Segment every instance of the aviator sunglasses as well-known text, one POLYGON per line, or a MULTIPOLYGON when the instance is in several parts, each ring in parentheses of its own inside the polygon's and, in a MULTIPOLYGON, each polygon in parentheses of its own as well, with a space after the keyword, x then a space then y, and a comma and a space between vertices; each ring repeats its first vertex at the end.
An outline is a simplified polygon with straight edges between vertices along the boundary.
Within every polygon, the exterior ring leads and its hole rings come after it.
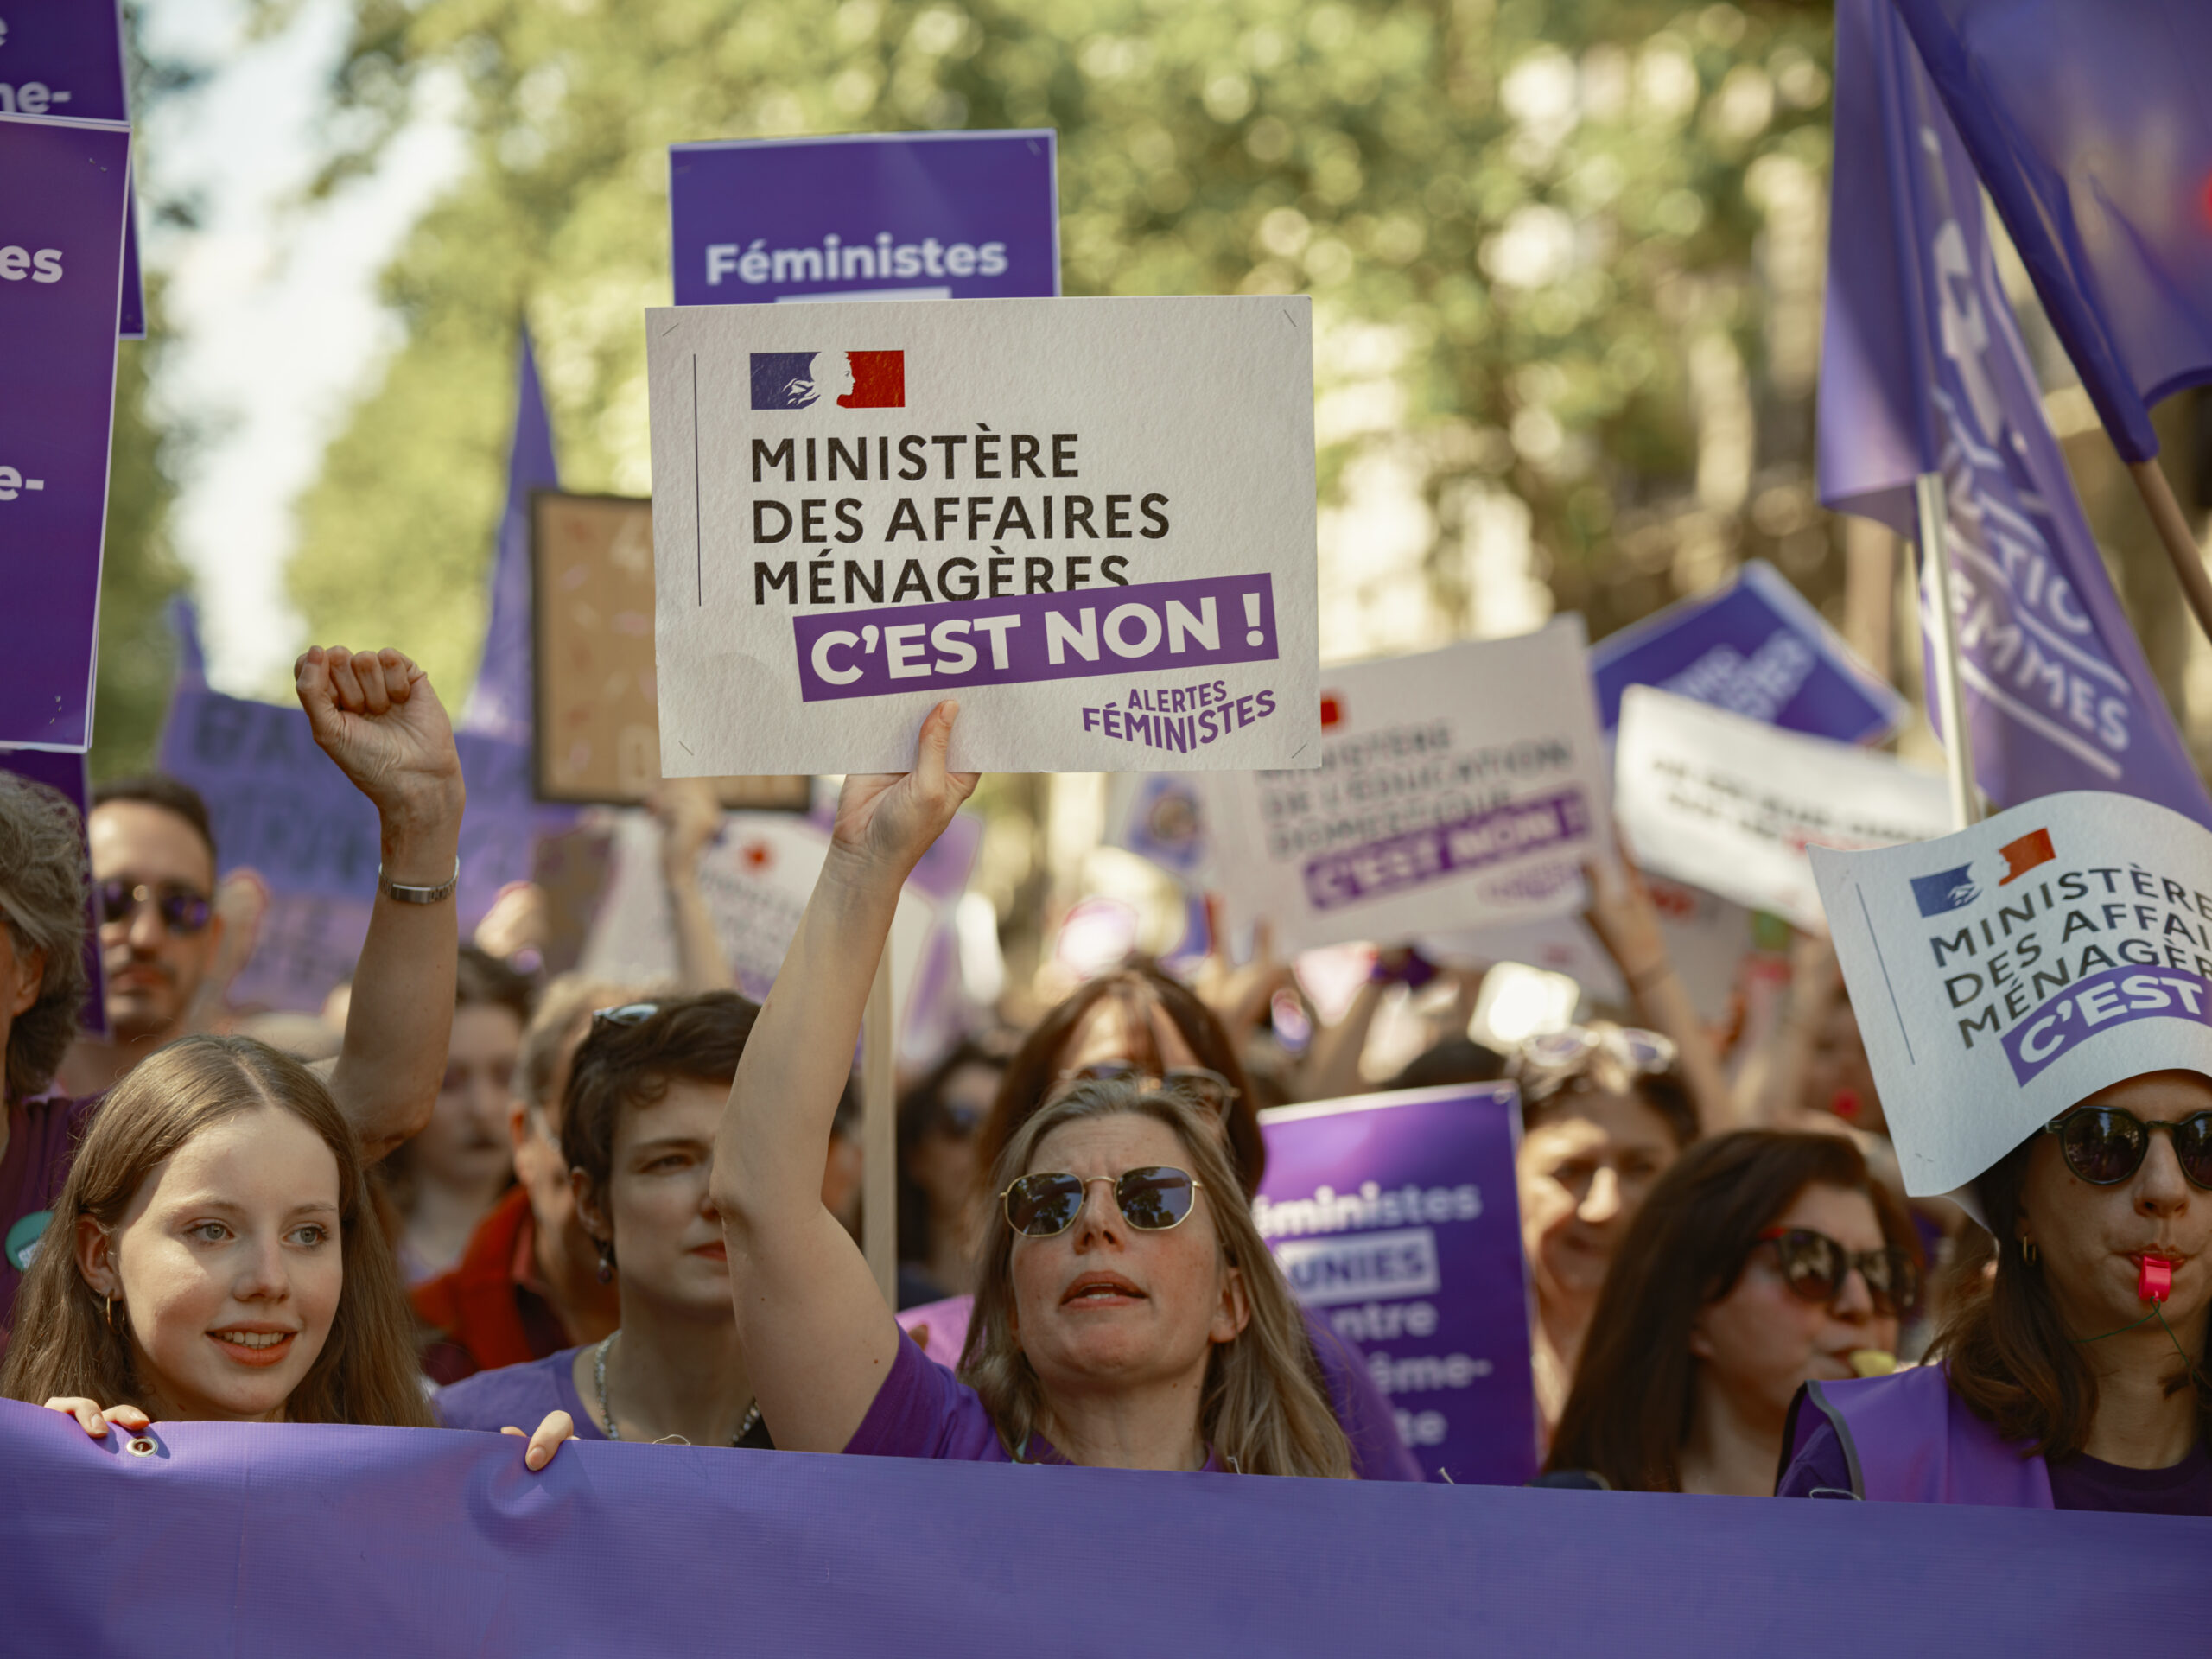
POLYGON ((1922 1274, 1909 1252, 1893 1247, 1853 1254, 1827 1235, 1810 1230, 1775 1227, 1760 1233, 1758 1243, 1774 1244, 1785 1281, 1795 1294, 1809 1302, 1833 1304, 1840 1294, 1850 1271, 1855 1268, 1864 1275, 1877 1311, 1886 1317, 1903 1317, 1918 1305, 1922 1274))
POLYGON ((2152 1129, 2168 1130, 2177 1160, 2186 1178, 2198 1188, 2212 1189, 2212 1111, 2200 1111, 2177 1122, 2141 1120, 2125 1109, 2111 1107, 2084 1106, 2044 1125, 2044 1133, 2057 1135, 2067 1167, 2083 1181, 2098 1185, 2117 1185, 2135 1175, 2147 1154, 2152 1129))
POLYGON ((122 924, 130 920, 142 904, 153 903, 167 931, 180 937, 197 934, 207 925, 212 914, 212 899, 188 887, 156 887, 111 878, 94 886, 103 925, 122 924))
POLYGON ((1119 1177, 1096 1176, 1086 1179, 1065 1172, 1041 1172, 1018 1178, 1001 1195, 1008 1223, 1016 1233, 1033 1238, 1050 1238, 1069 1229, 1081 1211, 1089 1185, 1103 1181, 1111 1185, 1122 1215, 1132 1228, 1147 1231, 1172 1230, 1189 1217, 1201 1184, 1185 1170, 1171 1166, 1141 1166, 1123 1172, 1119 1177))

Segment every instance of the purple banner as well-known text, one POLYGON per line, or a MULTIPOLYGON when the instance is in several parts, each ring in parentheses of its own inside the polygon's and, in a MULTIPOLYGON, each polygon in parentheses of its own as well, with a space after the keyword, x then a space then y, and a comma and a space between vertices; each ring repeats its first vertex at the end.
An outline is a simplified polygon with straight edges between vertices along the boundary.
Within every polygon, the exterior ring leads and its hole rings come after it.
MULTIPOLYGON (((76 810, 81 823, 89 817, 91 793, 86 758, 79 753, 0 748, 0 768, 55 790, 76 810)), ((108 1033, 104 1007, 104 978, 99 939, 98 904, 87 892, 83 959, 89 988, 79 1017, 79 1027, 103 1039, 108 1033)), ((90 869, 88 842, 86 853, 86 869, 90 869)))
POLYGON ((90 745, 122 252, 130 137, 127 129, 0 118, 0 364, 5 364, 5 396, 0 396, 0 576, 10 598, 0 619, 0 744, 79 751, 90 745))
POLYGON ((1416 887, 1587 836, 1592 824, 1582 790, 1572 789, 1554 794, 1512 802, 1480 814, 1330 854, 1309 861, 1302 872, 1308 900, 1318 910, 1327 910, 1416 887))
POLYGON ((1262 1114, 1268 1161, 1254 1209, 1258 1227, 1300 1299, 1366 1351, 1372 1380, 1395 1407, 1401 1435, 1426 1473, 1442 1469, 1459 1484, 1519 1484, 1535 1473, 1537 1446, 1526 1281, 1517 1215, 1515 1160, 1519 1104, 1510 1084, 1418 1090, 1284 1108, 1262 1114))
POLYGON ((2212 1026, 2212 982, 2196 974, 2165 967, 2126 965, 2088 975, 2075 981, 2063 995, 2050 999, 2005 1036, 2003 1045, 2017 1081, 2024 1085, 2087 1039, 2145 1019, 2180 1019, 2212 1026))
MULTIPOLYGON (((1224 665, 1277 659, 1279 654, 1271 576, 1264 574, 983 598, 955 602, 804 614, 792 619, 803 701, 817 702, 924 691, 944 696, 970 686, 1056 681, 1103 676, 1179 675, 1224 665)), ((1215 683, 1168 686, 1145 695, 1162 701, 1131 704, 1147 713, 1224 730, 1243 723, 1215 683)), ((1022 561, 1007 556, 986 561, 993 594, 1022 561)))

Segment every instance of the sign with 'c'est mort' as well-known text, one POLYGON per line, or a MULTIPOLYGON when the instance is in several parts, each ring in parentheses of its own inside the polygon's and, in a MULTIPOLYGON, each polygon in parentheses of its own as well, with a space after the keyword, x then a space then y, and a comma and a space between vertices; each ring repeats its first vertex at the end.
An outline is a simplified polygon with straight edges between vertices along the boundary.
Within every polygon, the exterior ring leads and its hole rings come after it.
POLYGON ((678 305, 730 304, 790 300, 1052 297, 1059 293, 1055 132, 1049 130, 873 135, 699 143, 671 147, 671 207, 674 294, 678 305))
POLYGON ((671 776, 906 770, 921 717, 942 698, 963 703, 951 760, 960 769, 1133 771, 1292 768, 1314 764, 1319 742, 1311 308, 1302 297, 1035 300, 658 309, 648 313, 662 769, 671 776))

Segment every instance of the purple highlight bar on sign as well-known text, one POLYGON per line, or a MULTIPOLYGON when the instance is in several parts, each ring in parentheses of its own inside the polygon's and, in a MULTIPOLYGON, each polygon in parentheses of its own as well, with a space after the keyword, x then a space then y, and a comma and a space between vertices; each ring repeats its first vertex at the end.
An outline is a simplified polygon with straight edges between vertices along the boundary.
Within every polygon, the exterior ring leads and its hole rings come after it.
POLYGON ((1316 910, 1328 910, 1419 886, 1580 838, 1590 832, 1589 811, 1581 790, 1573 788, 1556 794, 1513 802, 1471 817, 1439 824, 1319 857, 1307 863, 1303 875, 1309 901, 1316 910))
POLYGON ((2062 996, 2049 1001, 2004 1037, 2002 1045, 2018 1083, 2026 1084, 2088 1038, 2144 1019, 2176 1018, 2212 1026, 2212 982, 2196 974, 2168 968, 2126 964, 2078 979, 2062 996))
POLYGON ((1279 652, 1270 575, 1260 574, 797 616, 793 622, 803 701, 816 702, 1125 674, 1197 670, 1278 658, 1279 652))

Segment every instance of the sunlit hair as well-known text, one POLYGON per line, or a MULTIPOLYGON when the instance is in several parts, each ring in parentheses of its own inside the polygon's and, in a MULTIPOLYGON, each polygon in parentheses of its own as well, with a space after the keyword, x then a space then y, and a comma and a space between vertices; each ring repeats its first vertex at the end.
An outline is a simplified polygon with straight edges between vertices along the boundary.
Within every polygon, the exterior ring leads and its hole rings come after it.
MULTIPOLYGON (((1351 1472, 1349 1445, 1333 1414, 1302 1315, 1260 1235, 1220 1139, 1198 1109, 1173 1095, 1147 1091, 1131 1081, 1083 1083, 1026 1118, 999 1157, 991 1178, 994 1192, 1034 1169, 1037 1149, 1053 1131, 1072 1122, 1125 1116, 1151 1117, 1177 1135, 1225 1261, 1242 1269, 1251 1317, 1237 1338, 1212 1347, 1200 1409, 1200 1430, 1207 1441, 1243 1473, 1346 1478, 1351 1472)), ((958 1375, 980 1395, 1008 1449, 1019 1449, 1038 1427, 1045 1403, 1040 1382, 1014 1334, 1014 1297, 1011 1264, 1015 1236, 1001 1204, 994 1206, 979 1264, 978 1287, 958 1375)))
POLYGON ((343 1277, 340 1294, 323 1348, 284 1408, 289 1421, 415 1427, 435 1426, 423 1391, 406 1300, 390 1251, 371 1214, 353 1130, 320 1079, 296 1061, 251 1039, 197 1034, 172 1042, 147 1058, 98 1106, 19 1291, 0 1396, 40 1403, 54 1395, 89 1398, 103 1405, 140 1402, 143 1390, 121 1300, 111 1326, 104 1299, 80 1273, 77 1260, 77 1218, 88 1215, 110 1231, 118 1228, 142 1185, 166 1160, 205 1130, 238 1114, 268 1107, 289 1112, 315 1131, 330 1149, 338 1166, 343 1277))
POLYGON ((76 1033, 79 1012, 89 988, 84 961, 87 880, 82 829, 75 809, 57 791, 13 773, 0 772, 0 917, 19 956, 38 950, 46 954, 39 995, 29 1008, 14 1019, 6 1047, 3 1098, 17 1101, 48 1084, 76 1033))
POLYGON ((1532 1128, 1552 1116, 1569 1116, 1574 1096, 1589 1094, 1631 1096, 1643 1102, 1663 1120, 1679 1150, 1698 1140, 1700 1128, 1695 1106, 1677 1063, 1657 1071, 1640 1070, 1625 1064, 1611 1045, 1624 1029, 1608 1021, 1592 1021, 1582 1029, 1592 1040, 1567 1062, 1551 1062, 1542 1056, 1541 1039, 1521 1044, 1507 1058, 1503 1075, 1520 1088, 1523 1128, 1532 1128))

